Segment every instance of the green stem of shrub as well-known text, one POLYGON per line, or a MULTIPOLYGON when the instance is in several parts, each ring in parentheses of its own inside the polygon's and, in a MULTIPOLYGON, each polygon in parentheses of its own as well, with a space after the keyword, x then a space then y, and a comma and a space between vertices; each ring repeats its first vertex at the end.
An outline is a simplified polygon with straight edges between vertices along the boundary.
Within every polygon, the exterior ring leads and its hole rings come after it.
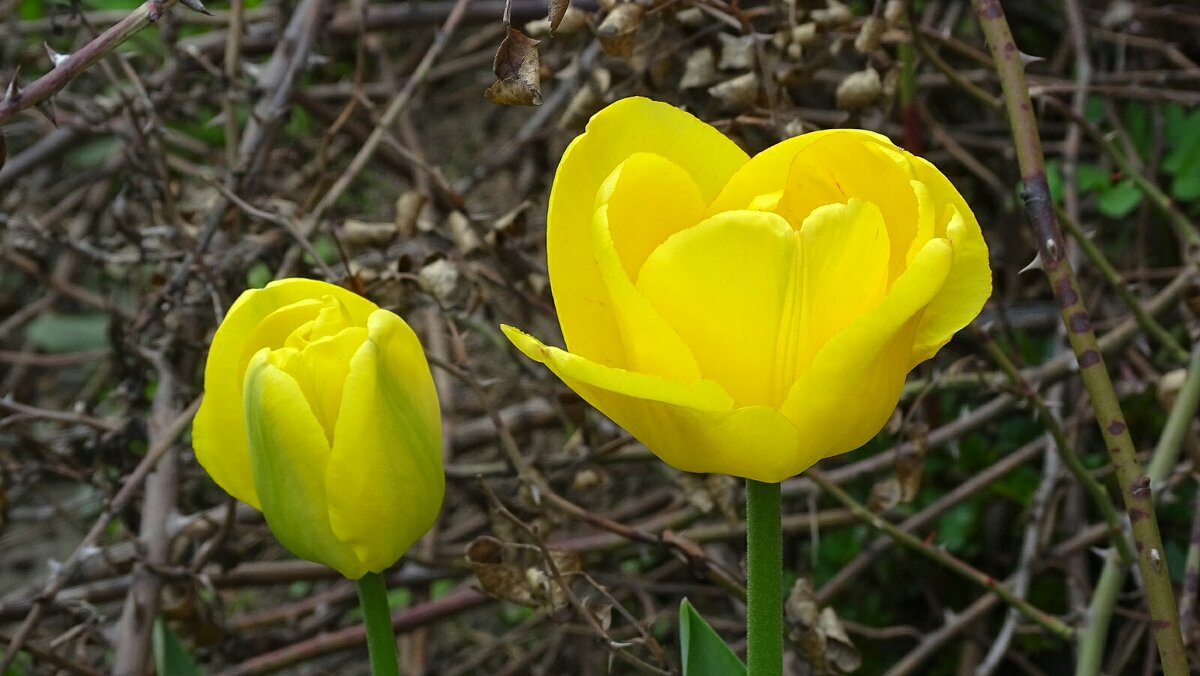
POLYGON ((781 500, 780 484, 748 480, 746 490, 747 560, 747 663, 749 676, 781 676, 783 637, 781 500))
POLYGON ((381 574, 376 573, 368 573, 358 580, 357 585, 361 608, 365 624, 372 676, 400 676, 395 647, 395 641, 388 602, 386 585, 381 574))

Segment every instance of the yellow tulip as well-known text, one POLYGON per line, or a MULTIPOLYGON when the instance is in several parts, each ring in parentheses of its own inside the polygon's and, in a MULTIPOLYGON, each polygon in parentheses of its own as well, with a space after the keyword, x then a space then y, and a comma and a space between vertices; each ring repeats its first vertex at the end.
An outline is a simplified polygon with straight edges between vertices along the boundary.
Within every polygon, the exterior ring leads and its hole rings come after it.
POLYGON ((790 138, 751 158, 715 129, 672 106, 640 98, 621 99, 596 115, 563 155, 551 191, 547 230, 548 272, 567 351, 550 347, 510 326, 503 331, 525 355, 546 365, 575 392, 628 431, 668 464, 686 471, 723 473, 771 483, 800 473, 820 459, 858 448, 880 430, 897 404, 906 375, 917 364, 931 357, 978 314, 992 289, 987 249, 977 222, 961 195, 933 165, 894 146, 886 137, 860 130, 828 130, 790 138))
POLYGON ((444 496, 439 405, 429 367, 416 334, 400 317, 341 287, 313 280, 287 279, 241 294, 213 336, 204 377, 205 395, 193 425, 193 443, 198 460, 218 484, 236 498, 262 511, 279 541, 298 557, 328 565, 352 580, 389 567, 434 524, 444 496))

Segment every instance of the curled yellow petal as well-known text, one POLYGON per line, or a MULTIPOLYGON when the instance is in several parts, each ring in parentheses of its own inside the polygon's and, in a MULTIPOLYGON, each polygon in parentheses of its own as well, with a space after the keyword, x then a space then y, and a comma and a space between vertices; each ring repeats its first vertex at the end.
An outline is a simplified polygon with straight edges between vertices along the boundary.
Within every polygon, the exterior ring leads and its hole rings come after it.
POLYGON ((252 358, 246 373, 244 406, 251 476, 266 520, 280 543, 299 557, 328 565, 350 579, 359 578, 366 570, 352 550, 334 535, 327 510, 325 471, 330 452, 323 428, 312 413, 302 390, 293 377, 271 362, 270 351, 264 348, 252 358))
POLYGON ((688 173, 706 203, 716 195, 730 175, 746 162, 747 156, 734 143, 693 116, 669 105, 640 98, 629 98, 610 105, 592 118, 585 133, 575 139, 565 151, 553 183, 548 209, 547 252, 550 282, 567 346, 572 351, 606 365, 623 365, 620 334, 612 313, 612 303, 605 288, 589 241, 597 192, 615 168, 635 153, 650 153, 664 158, 688 173))
POLYGON ((776 482, 802 471, 818 459, 801 444, 793 425, 776 410, 761 405, 734 409, 732 399, 715 383, 708 381, 686 384, 604 366, 570 353, 548 346, 512 327, 502 326, 504 333, 525 355, 544 364, 587 402, 627 430, 665 462, 684 471, 731 474, 768 482, 776 482))
POLYGON ((897 404, 908 370, 912 342, 924 309, 942 288, 952 263, 953 252, 949 242, 937 238, 927 244, 900 278, 895 282, 882 302, 827 342, 808 368, 795 383, 781 407, 782 413, 794 423, 806 447, 821 458, 855 449, 873 437, 883 426, 897 404))
POLYGON ((400 318, 387 310, 376 310, 367 321, 368 338, 350 359, 332 448, 324 478, 328 499, 328 518, 338 539, 354 552, 366 571, 378 572, 394 563, 436 520, 444 496, 440 409, 430 370, 416 333, 400 318))

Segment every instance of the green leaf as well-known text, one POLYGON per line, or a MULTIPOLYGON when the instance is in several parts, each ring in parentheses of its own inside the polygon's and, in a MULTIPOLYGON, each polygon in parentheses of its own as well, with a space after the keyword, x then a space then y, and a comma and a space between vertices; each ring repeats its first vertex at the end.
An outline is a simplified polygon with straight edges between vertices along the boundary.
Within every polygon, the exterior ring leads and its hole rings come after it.
POLYGON ((1096 190, 1102 190, 1111 187, 1111 177, 1110 172, 1102 167, 1090 164, 1079 164, 1076 168, 1076 184, 1080 193, 1087 193, 1096 190))
POLYGON ((201 676, 200 672, 177 636, 161 617, 156 619, 153 630, 152 641, 157 674, 169 674, 173 676, 201 676))
POLYGON ((1176 176, 1173 180, 1171 186, 1171 195, 1175 200, 1185 202, 1200 199, 1200 171, 1176 176))
POLYGON ((728 646, 695 609, 685 597, 680 606, 679 636, 681 648, 682 670, 683 676, 744 676, 747 668, 728 646))
POLYGON ((1060 203, 1063 198, 1063 177, 1061 171, 1061 163, 1055 160, 1047 160, 1045 167, 1045 171, 1048 185, 1052 198, 1055 203, 1060 203))
POLYGON ((26 326, 25 337, 38 349, 51 353, 68 353, 109 348, 109 315, 100 313, 71 314, 45 313, 38 316, 26 326))
POLYGON ((1141 203, 1142 196, 1141 192, 1132 181, 1127 179, 1115 185, 1100 195, 1097 206, 1102 213, 1110 218, 1119 219, 1128 215, 1141 203))

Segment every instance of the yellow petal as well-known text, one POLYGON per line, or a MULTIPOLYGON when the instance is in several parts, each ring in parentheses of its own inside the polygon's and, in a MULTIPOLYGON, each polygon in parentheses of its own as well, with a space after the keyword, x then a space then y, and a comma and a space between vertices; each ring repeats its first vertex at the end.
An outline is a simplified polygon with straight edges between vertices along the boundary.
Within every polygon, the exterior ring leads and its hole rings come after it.
POLYGON ((349 327, 334 335, 327 336, 306 344, 302 350, 293 350, 290 359, 274 363, 294 378, 310 404, 311 409, 324 431, 328 442, 332 443, 344 388, 352 357, 367 338, 367 329, 362 327, 349 327))
POLYGON ((889 283, 888 260, 891 251, 888 227, 879 208, 874 204, 852 198, 845 204, 834 204, 817 208, 804 220, 801 230, 803 264, 800 269, 802 294, 797 316, 798 327, 793 329, 796 343, 781 373, 786 379, 779 384, 788 391, 802 372, 806 370, 827 342, 880 303, 886 295, 889 283))
POLYGON ((699 370, 689 348, 635 287, 634 282, 647 255, 670 235, 696 223, 704 204, 695 185, 681 169, 658 156, 641 153, 632 156, 614 171, 599 192, 599 204, 594 215, 591 242, 604 285, 611 301, 623 351, 622 368, 687 382, 699 380, 699 370))
POLYGON ((776 406, 784 394, 775 386, 778 348, 789 345, 779 340, 798 297, 799 239, 786 221, 771 212, 733 211, 721 213, 670 238, 647 258, 638 281, 638 288, 690 348, 704 377, 720 384, 739 406, 776 406))
POLYGON ((589 234, 598 190, 617 165, 639 152, 657 154, 688 172, 706 202, 713 198, 730 175, 748 159, 736 145, 713 128, 673 106, 640 98, 624 98, 594 115, 584 133, 572 142, 565 152, 556 173, 549 202, 547 226, 547 250, 549 278, 565 340, 570 350, 606 365, 621 365, 623 357, 619 333, 611 308, 611 304, 592 251, 589 234))
POLYGON ((777 407, 827 339, 882 300, 886 287, 888 232, 876 207, 853 199, 849 204, 835 204, 820 208, 809 217, 799 234, 776 213, 744 211, 723 212, 669 239, 646 260, 637 287, 689 346, 704 377, 719 382, 740 406, 755 405, 777 407))
MULTIPOLYGON (((757 154, 732 175, 718 196, 709 206, 705 213, 706 218, 722 211, 760 208, 752 205, 761 195, 781 194, 787 184, 793 161, 798 153, 819 140, 839 135, 845 135, 862 143, 891 144, 885 136, 863 130, 832 129, 806 133, 783 141, 757 154)), ((774 211, 774 205, 770 203, 769 208, 774 211)))
POLYGON ((909 356, 914 335, 923 310, 941 288, 950 269, 953 253, 947 240, 936 239, 929 242, 891 288, 884 301, 830 340, 792 388, 781 410, 795 425, 806 449, 818 457, 827 457, 855 449, 870 439, 881 429, 896 406, 909 366, 909 356))
POLYGON ((193 423, 193 444, 198 460, 218 485, 235 497, 259 509, 260 505, 251 476, 242 399, 244 376, 250 359, 261 347, 281 347, 290 333, 304 321, 315 317, 319 307, 318 299, 327 294, 341 301, 354 324, 365 325, 366 318, 376 307, 373 303, 339 287, 323 282, 304 279, 286 279, 273 282, 265 288, 246 291, 233 304, 212 339, 204 375, 205 397, 193 423))
POLYGON ((300 387, 291 376, 271 363, 268 350, 264 348, 253 357, 247 369, 245 388, 245 412, 251 473, 264 516, 279 541, 298 557, 328 565, 350 579, 360 577, 365 570, 350 548, 336 538, 331 528, 327 509, 325 470, 330 452, 325 436, 300 387))
POLYGON ((442 503, 444 492, 439 404, 429 367, 417 336, 401 318, 385 310, 377 310, 368 319, 368 337, 351 360, 334 437, 333 450, 326 473, 330 518, 335 535, 353 549, 367 571, 379 572, 396 562, 435 522, 442 503))
POLYGON ((977 316, 991 293, 991 275, 988 250, 978 222, 962 197, 945 176, 931 164, 921 158, 914 158, 914 166, 919 180, 927 187, 932 204, 940 205, 936 236, 949 238, 954 248, 954 261, 945 285, 926 311, 919 327, 910 363, 914 365, 931 357, 960 329, 964 327, 977 316))
POLYGON ((597 191, 596 208, 606 207, 607 228, 612 245, 628 278, 636 281, 640 268, 651 252, 671 235, 700 222, 707 201, 690 175, 682 168, 664 157, 649 153, 639 152, 631 155, 617 166, 597 191))
POLYGON ((684 471, 728 474, 767 482, 778 482, 807 468, 817 458, 803 449, 790 422, 775 410, 760 405, 734 409, 732 399, 714 382, 704 380, 689 384, 603 366, 579 356, 548 346, 510 326, 502 326, 504 333, 525 355, 545 365, 586 401, 628 431, 665 462, 684 471))

